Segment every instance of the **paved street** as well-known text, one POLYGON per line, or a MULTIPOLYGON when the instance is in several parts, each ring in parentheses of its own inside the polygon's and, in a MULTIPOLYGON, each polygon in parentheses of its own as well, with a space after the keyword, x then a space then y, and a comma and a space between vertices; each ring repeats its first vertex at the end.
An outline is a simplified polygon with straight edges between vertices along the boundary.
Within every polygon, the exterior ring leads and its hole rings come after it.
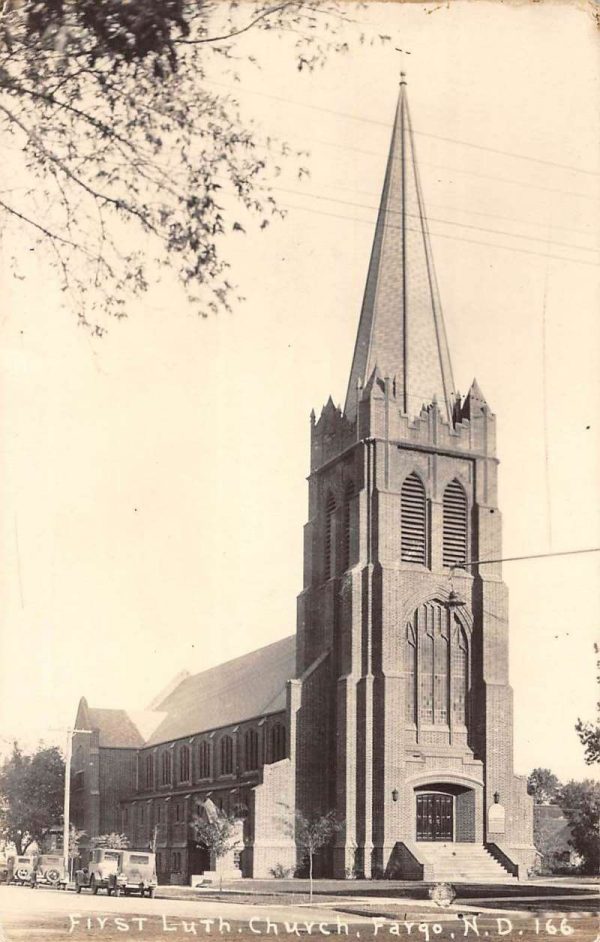
POLYGON ((215 936, 224 942, 265 938, 288 940, 302 936, 328 936, 384 941, 401 938, 423 942, 451 942, 465 938, 530 942, 534 940, 571 938, 574 942, 596 942, 599 938, 597 917, 590 912, 594 907, 594 899, 589 897, 589 910, 572 911, 568 899, 545 900, 545 911, 517 912, 518 899, 513 900, 511 909, 497 910, 495 901, 457 905, 450 910, 438 909, 431 903, 391 897, 375 900, 357 895, 336 899, 319 897, 311 904, 280 900, 240 902, 225 896, 222 900, 195 898, 164 899, 119 898, 5 886, 0 888, 0 942, 25 939, 29 942, 59 942, 63 940, 113 942, 130 936, 142 942, 181 942, 195 938, 215 936))

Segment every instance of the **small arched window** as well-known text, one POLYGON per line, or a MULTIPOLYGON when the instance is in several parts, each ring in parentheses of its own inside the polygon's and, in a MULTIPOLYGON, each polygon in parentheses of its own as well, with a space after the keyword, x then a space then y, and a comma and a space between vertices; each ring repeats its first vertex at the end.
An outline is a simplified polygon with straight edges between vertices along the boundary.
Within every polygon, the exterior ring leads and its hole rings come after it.
POLYGON ((251 771, 257 769, 259 764, 258 757, 258 745, 259 743, 257 731, 253 729, 246 731, 244 739, 244 763, 246 771, 251 771))
POLYGON ((347 570, 350 564, 351 554, 352 514, 352 503, 354 496, 355 490, 353 481, 349 481, 346 485, 344 493, 343 547, 343 569, 347 570))
POLYGON ((444 492, 443 499, 443 565, 447 567, 458 566, 465 563, 467 556, 467 500, 465 492, 459 481, 455 479, 449 483, 444 492))
POLYGON ((405 561, 426 565, 427 559, 427 521, 425 488, 419 476, 413 472, 404 481, 401 490, 401 559, 405 561))
POLYGON ((198 774, 200 778, 209 778, 211 774, 210 749, 210 744, 207 740, 203 740, 199 745, 198 754, 198 774))
POLYGON ((181 745, 179 753, 179 782, 186 782, 190 781, 190 747, 187 745, 181 745))
POLYGON ((330 492, 327 497, 325 509, 324 557, 324 580, 326 581, 334 575, 334 516, 336 508, 335 498, 330 492))
POLYGON ((221 740, 220 748, 221 754, 221 774, 224 775, 233 773, 233 741, 231 736, 225 735, 221 740))
POLYGON ((286 727, 281 723, 275 723, 271 730, 271 761, 276 762, 286 757, 286 727))
POLYGON ((171 784, 172 776, 172 759, 170 750, 167 750, 162 753, 161 762, 161 784, 166 785, 171 784))

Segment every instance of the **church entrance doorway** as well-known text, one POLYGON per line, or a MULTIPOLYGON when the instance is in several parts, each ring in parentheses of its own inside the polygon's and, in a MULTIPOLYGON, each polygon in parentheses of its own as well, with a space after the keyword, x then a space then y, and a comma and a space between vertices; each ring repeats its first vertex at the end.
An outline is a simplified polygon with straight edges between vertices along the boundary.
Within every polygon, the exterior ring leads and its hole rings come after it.
POLYGON ((418 841, 453 841, 454 833, 454 803, 453 796, 449 794, 431 793, 426 792, 416 795, 416 836, 418 841))

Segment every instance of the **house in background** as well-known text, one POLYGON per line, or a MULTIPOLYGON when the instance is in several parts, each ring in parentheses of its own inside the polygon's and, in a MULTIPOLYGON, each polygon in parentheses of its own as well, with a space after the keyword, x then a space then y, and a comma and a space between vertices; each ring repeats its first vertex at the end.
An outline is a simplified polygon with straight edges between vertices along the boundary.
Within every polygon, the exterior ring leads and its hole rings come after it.
POLYGON ((206 798, 244 818, 243 874, 264 877, 276 866, 293 867, 298 859, 291 832, 294 810, 311 817, 335 810, 341 825, 331 846, 319 856, 317 872, 342 877, 348 872, 420 879, 489 879, 525 874, 535 861, 532 802, 524 779, 513 774, 512 690, 508 678, 508 591, 502 579, 502 526, 497 494, 496 418, 475 380, 464 399, 456 393, 420 184, 405 84, 402 80, 344 410, 329 400, 311 427, 308 521, 305 528, 303 588, 298 599, 297 635, 195 676, 182 677, 144 713, 90 709, 82 699, 76 725, 93 733, 75 737, 74 769, 78 824, 89 833, 124 829, 136 847, 157 846, 161 879, 186 882, 207 863, 190 838, 190 820, 206 798))

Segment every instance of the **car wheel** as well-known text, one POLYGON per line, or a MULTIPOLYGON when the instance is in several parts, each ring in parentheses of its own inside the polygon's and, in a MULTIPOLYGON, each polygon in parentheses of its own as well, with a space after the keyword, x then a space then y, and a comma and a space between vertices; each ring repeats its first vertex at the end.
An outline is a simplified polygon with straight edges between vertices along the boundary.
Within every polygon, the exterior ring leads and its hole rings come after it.
POLYGON ((121 895, 121 888, 117 886, 115 887, 114 888, 114 896, 116 897, 120 897, 121 895))
POLYGON ((150 898, 154 898, 156 890, 156 888, 154 887, 149 887, 147 892, 148 892, 149 899, 150 898))

